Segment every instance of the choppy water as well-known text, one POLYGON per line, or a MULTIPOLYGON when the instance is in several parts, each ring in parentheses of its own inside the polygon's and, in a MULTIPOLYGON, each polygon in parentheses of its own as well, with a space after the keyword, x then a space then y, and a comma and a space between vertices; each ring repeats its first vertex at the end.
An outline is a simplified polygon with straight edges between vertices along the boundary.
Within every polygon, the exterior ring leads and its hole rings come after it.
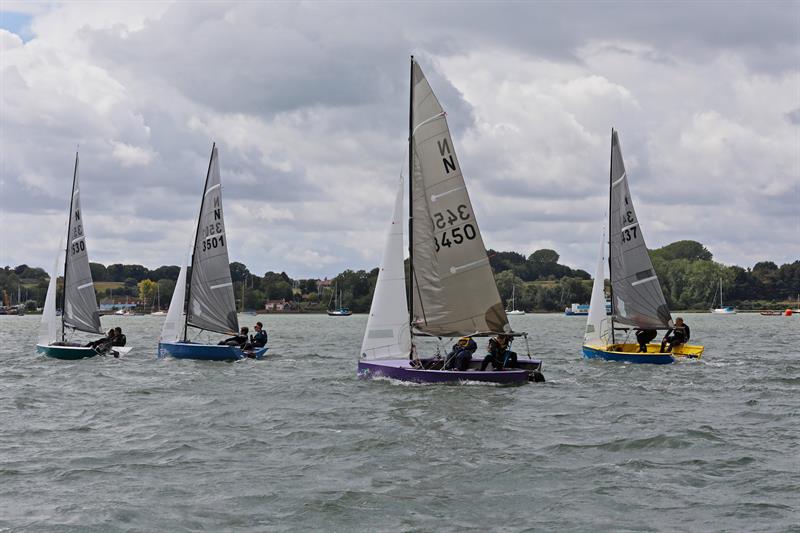
MULTIPOLYGON (((534 354, 545 359, 546 384, 520 387, 403 385, 388 381, 359 382, 354 368, 366 317, 261 316, 270 333, 271 354, 267 360, 217 363, 155 359, 156 340, 163 317, 103 317, 103 327, 122 325, 134 350, 126 359, 98 358, 75 362, 50 360, 33 353, 38 316, 0 318, 0 531, 313 531, 528 531, 800 531, 800 317, 685 315, 695 337, 706 346, 705 360, 666 366, 634 365, 584 361, 579 354, 584 318, 553 315, 510 317, 515 328, 531 331, 534 354)), ((244 325, 256 317, 241 316, 244 325)))

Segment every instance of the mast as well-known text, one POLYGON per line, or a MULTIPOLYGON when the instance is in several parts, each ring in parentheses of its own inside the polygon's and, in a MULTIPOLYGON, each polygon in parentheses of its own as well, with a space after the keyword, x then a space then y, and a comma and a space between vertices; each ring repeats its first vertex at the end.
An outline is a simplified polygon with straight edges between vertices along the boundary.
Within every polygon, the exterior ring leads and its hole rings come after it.
POLYGON ((410 87, 409 110, 408 158, 409 188, 409 217, 408 221, 409 235, 409 274, 410 278, 409 289, 409 330, 412 337, 412 350, 409 354, 409 359, 413 359, 413 323, 414 313, 413 308, 414 278, 413 245, 413 161, 412 147, 413 119, 414 83, 413 67, 414 65, 414 56, 410 55, 410 87))
MULTIPOLYGON (((212 145, 212 149, 207 172, 207 176, 204 185, 200 209, 197 221, 195 239, 193 245, 193 249, 191 263, 193 267, 194 262, 195 252, 197 245, 197 241, 199 233, 200 220, 202 217, 208 182, 215 149, 215 141, 212 145)), ((187 297, 186 302, 187 308, 184 320, 184 332, 183 339, 185 343, 188 339, 188 307, 191 301, 191 287, 190 276, 187 275, 186 281, 187 297)))
POLYGON ((76 156, 74 168, 72 189, 71 193, 67 233, 65 252, 64 271, 63 288, 62 311, 62 342, 65 341, 66 296, 67 278, 67 267, 70 245, 70 239, 73 214, 73 205, 75 193, 75 187, 78 164, 78 153, 76 150, 76 156))
POLYGON ((615 343, 614 324, 613 316, 614 316, 613 280, 613 272, 611 266, 610 245, 611 247, 611 228, 612 204, 611 197, 612 199, 613 161, 613 146, 614 130, 612 126, 612 131, 610 155, 609 176, 609 206, 608 211, 609 215, 608 224, 608 258, 610 287, 611 309, 610 321, 611 325, 611 340, 613 345, 615 343))

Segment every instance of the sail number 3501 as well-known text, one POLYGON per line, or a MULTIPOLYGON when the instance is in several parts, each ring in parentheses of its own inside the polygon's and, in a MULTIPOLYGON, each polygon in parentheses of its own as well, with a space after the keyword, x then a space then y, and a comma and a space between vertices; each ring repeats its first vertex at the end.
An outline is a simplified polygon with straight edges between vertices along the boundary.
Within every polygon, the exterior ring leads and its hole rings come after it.
POLYGON ((215 249, 219 247, 224 247, 225 245, 224 240, 224 236, 215 237, 208 237, 202 241, 202 251, 204 252, 208 250, 215 249))

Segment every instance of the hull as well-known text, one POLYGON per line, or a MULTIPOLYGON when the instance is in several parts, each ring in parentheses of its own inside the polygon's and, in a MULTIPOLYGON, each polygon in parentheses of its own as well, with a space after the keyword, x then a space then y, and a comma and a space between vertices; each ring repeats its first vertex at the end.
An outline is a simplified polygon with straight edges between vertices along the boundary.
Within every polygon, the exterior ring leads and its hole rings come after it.
POLYGON ((736 314, 736 309, 731 307, 728 307, 724 308, 720 308, 712 309, 712 313, 715 314, 736 314))
POLYGON ((672 364, 677 358, 700 359, 705 348, 697 345, 681 345, 672 352, 668 353, 660 353, 660 344, 648 344, 648 353, 639 353, 639 344, 616 344, 607 346, 592 346, 584 345, 582 349, 584 357, 588 359, 598 359, 639 364, 672 364))
POLYGON ((268 349, 267 347, 259 348, 251 352, 245 352, 238 347, 219 345, 210 345, 187 342, 160 342, 158 346, 158 358, 171 357, 178 359, 189 359, 211 361, 232 361, 247 358, 261 359, 268 349))
POLYGON ((96 356, 99 354, 93 348, 74 345, 45 345, 37 344, 37 352, 52 358, 67 360, 77 360, 96 356))
POLYGON ((76 360, 88 358, 100 355, 105 355, 118 357, 120 355, 124 355, 131 351, 133 347, 113 347, 111 351, 103 354, 99 353, 92 348, 78 345, 47 345, 37 344, 37 353, 53 358, 65 360, 76 360))
POLYGON ((588 316, 588 311, 574 311, 567 309, 569 310, 565 310, 565 316, 588 316))
MULTIPOLYGON (((501 385, 521 385, 533 380, 543 381, 540 371, 541 367, 541 360, 521 360, 517 362, 521 368, 498 371, 490 370, 482 371, 478 370, 481 361, 473 360, 470 365, 470 369, 466 371, 442 370, 425 370, 412 367, 410 359, 396 359, 394 360, 366 360, 358 362, 358 376, 363 379, 382 377, 409 382, 431 384, 459 384, 467 382, 474 382, 489 383, 501 385), (540 377, 534 379, 533 372, 537 372, 540 377)), ((430 363, 433 359, 424 359, 422 363, 430 363)))
POLYGON ((508 315, 525 315, 526 313, 525 311, 519 310, 507 310, 506 313, 508 315))
POLYGON ((353 312, 347 311, 329 311, 327 312, 328 316, 351 316, 353 312))

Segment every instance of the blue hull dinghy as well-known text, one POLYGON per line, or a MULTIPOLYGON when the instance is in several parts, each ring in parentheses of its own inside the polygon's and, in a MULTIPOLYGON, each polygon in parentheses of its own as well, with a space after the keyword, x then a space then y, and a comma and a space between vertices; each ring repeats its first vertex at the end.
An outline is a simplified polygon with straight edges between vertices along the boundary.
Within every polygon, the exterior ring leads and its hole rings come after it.
POLYGON ((240 331, 236 310, 227 244, 228 240, 223 216, 221 180, 217 150, 214 144, 211 153, 194 241, 191 279, 188 279, 188 255, 184 257, 158 346, 158 358, 168 357, 209 361, 228 361, 250 358, 261 359, 267 351, 266 347, 250 347, 246 334, 235 340, 240 345, 208 344, 192 341, 188 337, 189 327, 207 331, 230 335, 240 331), (184 302, 188 303, 184 313, 184 302))

